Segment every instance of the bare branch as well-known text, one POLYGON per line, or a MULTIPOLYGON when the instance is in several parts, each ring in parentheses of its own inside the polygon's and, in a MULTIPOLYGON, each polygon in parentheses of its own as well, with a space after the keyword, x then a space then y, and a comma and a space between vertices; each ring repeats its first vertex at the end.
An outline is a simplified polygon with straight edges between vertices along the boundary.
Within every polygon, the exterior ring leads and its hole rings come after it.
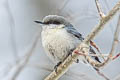
POLYGON ((120 55, 120 53, 117 54, 117 55, 112 58, 112 60, 113 60, 117 59, 120 55))
MULTIPOLYGON (((88 45, 91 40, 93 40, 93 39, 104 27, 107 22, 111 19, 112 19, 113 16, 119 11, 120 7, 120 2, 118 2, 115 6, 108 14, 109 15, 107 15, 103 18, 102 18, 100 22, 94 29, 85 39, 77 48, 73 51, 72 56, 68 56, 68 57, 57 69, 57 73, 54 71, 48 76, 43 80, 58 80, 68 69, 72 64, 78 57, 79 54, 74 53, 77 52, 84 54, 90 54, 88 53, 89 51, 89 45, 88 45)), ((94 67, 98 68, 104 66, 104 64, 107 62, 100 63, 95 61, 88 56, 85 56, 89 63, 94 67)))
POLYGON ((99 14, 102 19, 103 17, 104 19, 105 15, 102 11, 99 3, 98 0, 95 0, 96 6, 99 14))
POLYGON ((108 80, 110 79, 103 74, 103 73, 98 70, 96 70, 98 74, 104 78, 104 79, 108 80))
MULTIPOLYGON (((114 36, 114 41, 112 45, 112 48, 110 54, 111 52, 110 56, 114 55, 111 53, 115 53, 115 49, 117 45, 118 41, 119 42, 118 38, 120 33, 120 14, 119 17, 117 26, 114 36)), ((120 53, 119 53, 114 57, 112 58, 113 60, 120 56, 120 53)))
POLYGON ((112 60, 113 56, 114 52, 115 54, 115 49, 117 45, 118 41, 119 34, 120 30, 120 15, 119 18, 116 30, 115 29, 114 39, 110 53, 106 61, 99 65, 97 66, 99 67, 103 66, 108 63, 108 62, 112 60))
POLYGON ((110 51, 110 56, 114 55, 112 54, 115 53, 115 49, 119 40, 118 39, 120 31, 120 14, 119 17, 118 22, 114 35, 114 40, 112 46, 111 53, 110 51))

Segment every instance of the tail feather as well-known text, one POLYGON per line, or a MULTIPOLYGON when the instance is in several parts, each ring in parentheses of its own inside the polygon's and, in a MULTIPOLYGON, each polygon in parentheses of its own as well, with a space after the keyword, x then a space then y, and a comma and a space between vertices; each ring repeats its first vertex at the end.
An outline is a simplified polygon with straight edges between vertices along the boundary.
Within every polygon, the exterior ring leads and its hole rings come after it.
MULTIPOLYGON (((96 53, 90 45, 90 54, 96 54, 96 53)), ((92 56, 94 59, 100 63, 101 63, 101 62, 97 56, 92 56)))

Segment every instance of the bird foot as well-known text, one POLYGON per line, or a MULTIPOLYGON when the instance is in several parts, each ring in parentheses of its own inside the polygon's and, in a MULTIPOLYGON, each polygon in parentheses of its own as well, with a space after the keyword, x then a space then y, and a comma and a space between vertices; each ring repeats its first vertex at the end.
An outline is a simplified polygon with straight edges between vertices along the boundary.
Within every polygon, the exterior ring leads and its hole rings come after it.
POLYGON ((55 71, 57 74, 57 69, 58 67, 62 62, 61 61, 57 63, 58 64, 54 66, 55 71))

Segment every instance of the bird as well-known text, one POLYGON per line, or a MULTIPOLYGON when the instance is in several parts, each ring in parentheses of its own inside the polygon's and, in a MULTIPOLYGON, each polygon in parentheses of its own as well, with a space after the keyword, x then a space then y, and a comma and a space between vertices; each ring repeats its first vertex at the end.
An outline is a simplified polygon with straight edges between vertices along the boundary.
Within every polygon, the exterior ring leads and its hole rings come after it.
MULTIPOLYGON (((42 21, 38 20, 34 21, 37 23, 41 25, 42 27, 41 38, 42 36, 42 45, 47 55, 51 60, 52 62, 56 64, 55 67, 55 68, 61 64, 68 56, 72 54, 72 53, 75 49, 84 39, 82 35, 82 34, 79 33, 75 28, 67 19, 62 16, 54 15, 49 15, 45 17, 44 17, 42 21)), ((87 64, 88 62, 85 58, 84 56, 80 56, 75 62, 81 61, 80 62, 87 64)), ((92 54, 96 54, 94 50, 93 50, 91 46, 90 45, 89 53, 92 54)), ((100 62, 99 58, 97 56, 93 56, 94 59, 98 62, 100 62)))

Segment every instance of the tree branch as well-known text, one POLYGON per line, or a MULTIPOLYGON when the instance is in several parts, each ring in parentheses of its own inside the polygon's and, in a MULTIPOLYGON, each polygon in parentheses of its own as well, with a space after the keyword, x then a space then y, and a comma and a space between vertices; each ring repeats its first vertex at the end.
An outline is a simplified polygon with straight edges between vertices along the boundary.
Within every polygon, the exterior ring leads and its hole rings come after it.
MULTIPOLYGON (((57 69, 57 73, 54 71, 43 80, 58 80, 68 69, 72 64, 78 57, 79 54, 74 53, 77 52, 84 54, 90 54, 88 53, 89 51, 89 43, 92 39, 93 41, 93 39, 104 27, 107 22, 118 12, 120 8, 119 9, 120 5, 120 2, 118 2, 115 6, 108 14, 109 15, 107 15, 103 18, 101 19, 99 23, 94 29, 85 39, 72 53, 72 56, 68 56, 68 57, 57 69)), ((104 64, 108 61, 102 62, 104 63, 99 63, 92 59, 88 56, 85 56, 89 63, 93 66, 97 68, 99 68, 103 66, 104 66, 104 64)), ((107 60, 109 60, 108 58, 107 60)))
POLYGON ((98 0, 95 0, 95 3, 99 14, 102 19, 103 17, 104 19, 105 15, 102 11, 99 3, 98 0))
POLYGON ((120 31, 120 14, 119 17, 116 29, 114 35, 114 40, 112 46, 111 52, 110 51, 110 56, 114 55, 112 53, 115 53, 115 49, 119 40, 118 39, 120 31))

